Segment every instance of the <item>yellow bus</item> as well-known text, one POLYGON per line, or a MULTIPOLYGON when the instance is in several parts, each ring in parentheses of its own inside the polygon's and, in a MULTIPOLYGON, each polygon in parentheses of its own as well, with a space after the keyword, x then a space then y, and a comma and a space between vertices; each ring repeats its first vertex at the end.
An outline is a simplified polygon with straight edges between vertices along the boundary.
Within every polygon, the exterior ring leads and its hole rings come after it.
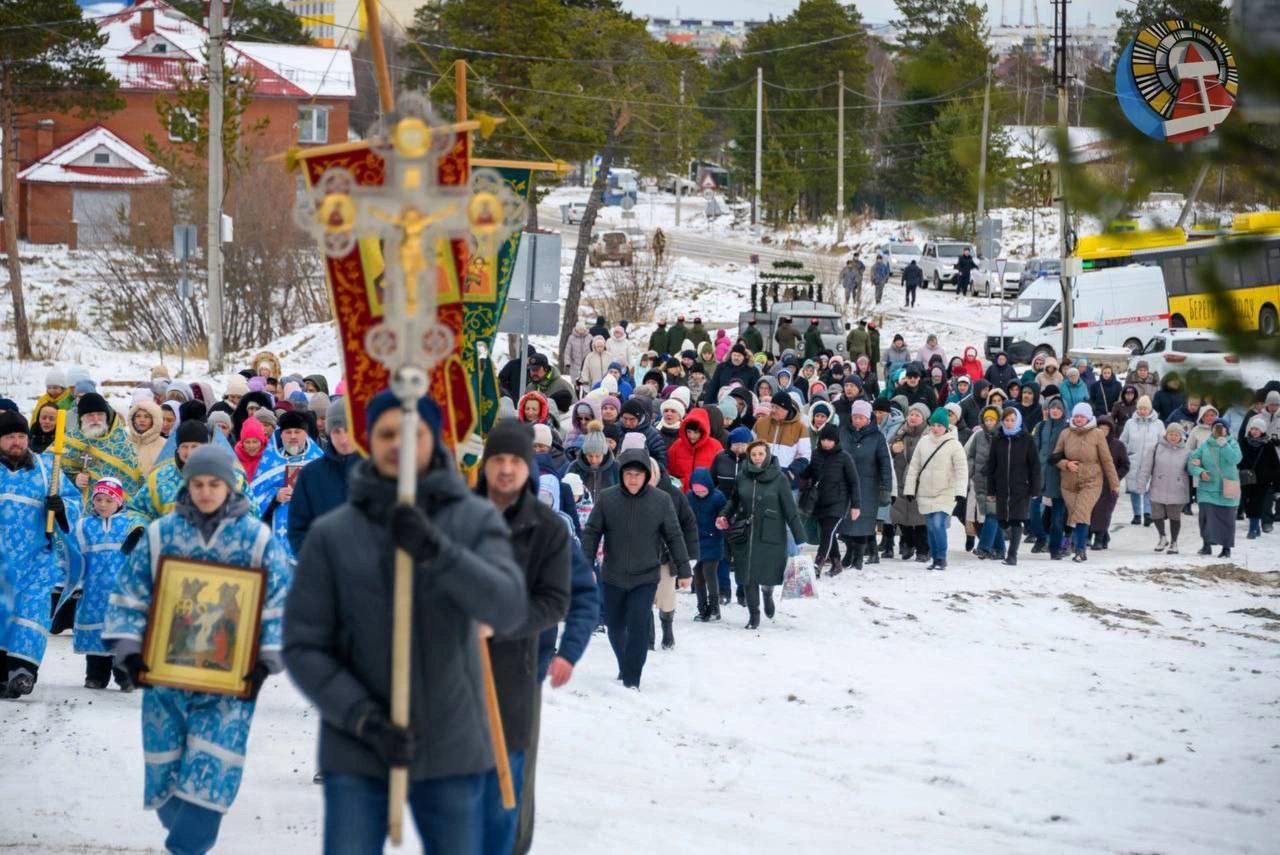
POLYGON ((1080 238, 1075 252, 1085 270, 1140 264, 1160 267, 1164 277, 1171 327, 1213 328, 1215 324, 1215 305, 1204 281, 1204 272, 1215 269, 1219 280, 1226 287, 1243 328, 1269 335, 1280 333, 1280 211, 1236 215, 1229 235, 1190 241, 1183 229, 1170 229, 1111 233, 1080 238), (1232 242, 1246 240, 1250 243, 1249 251, 1238 257, 1225 258, 1218 250, 1232 242))

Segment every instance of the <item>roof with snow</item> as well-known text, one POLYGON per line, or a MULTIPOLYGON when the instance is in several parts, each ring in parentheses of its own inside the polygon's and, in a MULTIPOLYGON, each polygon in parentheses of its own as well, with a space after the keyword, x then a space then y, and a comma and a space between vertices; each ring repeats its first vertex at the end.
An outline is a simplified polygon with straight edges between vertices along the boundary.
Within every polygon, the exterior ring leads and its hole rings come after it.
POLYGON ((128 185, 161 184, 169 178, 167 172, 153 162, 144 154, 99 124, 26 167, 18 175, 18 179, 30 183, 128 185))
MULTIPOLYGON (((1056 143, 1057 126, 1040 126, 1010 125, 1002 128, 1011 141, 1009 155, 1013 160, 1036 161, 1045 164, 1057 164, 1059 154, 1056 143)), ((1104 160, 1113 154, 1111 143, 1100 128, 1086 127, 1068 127, 1069 152, 1073 161, 1080 163, 1104 160)))
MULTIPOLYGON (((206 64, 204 50, 208 36, 205 28, 161 0, 143 0, 99 21, 99 28, 108 40, 101 52, 108 70, 126 90, 170 90, 182 82, 184 72, 197 80, 204 76, 206 64)), ((258 96, 355 98, 355 84, 351 53, 345 49, 228 40, 225 52, 225 64, 253 73, 258 96)))

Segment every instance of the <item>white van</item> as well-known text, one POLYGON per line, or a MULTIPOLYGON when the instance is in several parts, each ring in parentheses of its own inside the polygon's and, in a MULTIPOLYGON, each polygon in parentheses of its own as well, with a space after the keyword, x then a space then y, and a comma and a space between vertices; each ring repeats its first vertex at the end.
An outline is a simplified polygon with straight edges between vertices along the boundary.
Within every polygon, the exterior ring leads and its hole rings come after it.
MULTIPOLYGON (((1074 280, 1073 348, 1124 347, 1136 354, 1145 342, 1169 325, 1168 300, 1161 269, 1153 266, 1131 265, 1086 272, 1074 280)), ((985 349, 988 357, 1002 348, 1013 362, 1026 364, 1038 353, 1057 356, 1062 340, 1061 286, 1058 278, 1043 277, 1029 284, 1005 313, 1002 342, 998 332, 987 337, 985 349)))

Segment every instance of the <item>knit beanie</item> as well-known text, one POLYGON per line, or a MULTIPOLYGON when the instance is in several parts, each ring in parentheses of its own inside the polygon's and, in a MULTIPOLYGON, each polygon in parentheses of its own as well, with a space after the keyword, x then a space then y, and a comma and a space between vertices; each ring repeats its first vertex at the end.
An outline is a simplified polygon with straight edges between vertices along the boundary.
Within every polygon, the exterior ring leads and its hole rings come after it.
POLYGON ((10 410, 0 411, 0 437, 15 433, 29 434, 29 426, 27 422, 20 413, 10 410))
POLYGON ((178 417, 181 424, 190 421, 203 422, 207 414, 207 410, 205 406, 202 402, 195 400, 189 400, 180 404, 178 410, 178 417))
POLYGON ((680 402, 686 411, 689 409, 691 398, 690 390, 684 386, 678 386, 670 393, 669 398, 680 402))
POLYGON ((259 409, 253 414, 253 418, 265 426, 277 427, 279 421, 274 412, 264 407, 259 409))
POLYGON ((550 428, 547 424, 541 423, 537 423, 532 426, 532 441, 533 445, 551 446, 553 441, 552 433, 550 428))
POLYGON ((930 418, 931 412, 927 406, 921 402, 911 403, 908 409, 908 413, 912 412, 916 412, 920 414, 923 421, 927 422, 930 418))
MULTIPOLYGON (((392 391, 387 388, 370 399, 366 409, 366 417, 367 427, 370 433, 380 416, 390 409, 400 407, 400 401, 392 391)), ((434 437, 439 437, 442 419, 441 411, 436 403, 426 395, 418 399, 417 406, 418 415, 426 423, 434 437)))
POLYGON ((728 433, 727 437, 729 445, 740 444, 748 444, 756 438, 750 428, 739 426, 728 433))
POLYGON ((1142 395, 1136 400, 1135 405, 1136 407, 1140 408, 1145 406, 1149 410, 1153 408, 1152 399, 1146 395, 1142 395))
POLYGON ((664 413, 670 411, 676 412, 679 418, 683 419, 685 415, 685 407, 680 401, 674 398, 671 398, 662 402, 660 406, 660 411, 664 413))
POLYGON ((820 430, 818 436, 819 440, 830 440, 838 442, 839 438, 839 429, 835 423, 828 421, 820 430))
POLYGON ((183 420, 176 429, 176 447, 186 443, 196 442, 204 444, 209 442, 209 430, 203 421, 193 419, 191 420, 183 420))
POLYGON ((74 391, 75 395, 80 396, 92 392, 96 392, 96 383, 90 379, 82 379, 75 384, 74 391))
POLYGON ((329 404, 326 410, 326 430, 330 433, 336 429, 349 430, 349 426, 348 417, 345 400, 340 399, 329 404))
POLYGON ((68 383, 66 373, 59 369, 54 368, 47 373, 45 379, 45 386, 55 386, 65 388, 68 383))
POLYGON ((1092 421, 1094 417, 1093 411, 1091 405, 1085 402, 1078 402, 1073 407, 1071 411, 1071 418, 1073 419, 1078 416, 1084 416, 1092 421))
POLYGON ((525 460, 532 472, 536 471, 533 448, 534 434, 527 424, 511 418, 505 418, 497 421, 489 432, 485 440, 482 462, 500 454, 511 454, 525 460))
POLYGON ((206 444, 192 451, 182 469, 184 482, 188 483, 197 476, 205 475, 212 476, 224 481, 234 490, 236 483, 234 457, 223 448, 206 444))
POLYGON ((635 449, 645 451, 647 448, 644 435, 638 431, 625 434, 619 448, 619 452, 635 449))
POLYGON ((737 418, 738 413, 736 400, 726 395, 725 397, 720 399, 716 406, 719 410, 725 422, 731 422, 737 418))
POLYGON ((945 407, 939 407, 934 410, 927 420, 930 425, 939 425, 945 427, 950 427, 950 421, 949 415, 945 407))
POLYGON ((624 435, 621 427, 616 423, 609 423, 604 425, 603 432, 606 440, 612 440, 615 444, 615 446, 620 448, 624 435))
POLYGON ((632 399, 621 405, 620 415, 631 415, 642 420, 649 417, 649 413, 645 406, 642 402, 632 399))
POLYGON ((862 416, 869 419, 873 417, 873 410, 871 404, 864 399, 860 399, 853 402, 850 412, 852 416, 862 416))
POLYGON ((249 389, 248 383, 245 378, 239 375, 232 375, 227 379, 225 395, 229 396, 234 395, 242 396, 248 393, 249 389))
POLYGON ((608 450, 607 440, 603 431, 603 423, 594 420, 588 423, 588 429, 583 442, 582 448, 583 454, 606 454, 608 450))
POLYGON ((956 416, 957 422, 963 417, 963 410, 957 402, 950 402, 944 405, 949 414, 956 416))
POLYGON ((219 425, 225 425, 228 430, 232 429, 233 423, 231 415, 220 410, 211 412, 208 416, 205 422, 211 430, 216 428, 219 425))
POLYGON ((240 431, 240 441, 252 438, 265 443, 266 437, 263 422, 256 418, 246 419, 242 425, 240 431))
POLYGON ((889 400, 885 398, 877 398, 872 405, 873 412, 884 412, 888 413, 892 410, 892 406, 889 400))
POLYGON ((1259 430, 1264 434, 1267 432, 1269 425, 1268 419, 1260 415, 1250 419, 1247 429, 1251 431, 1255 429, 1259 430))

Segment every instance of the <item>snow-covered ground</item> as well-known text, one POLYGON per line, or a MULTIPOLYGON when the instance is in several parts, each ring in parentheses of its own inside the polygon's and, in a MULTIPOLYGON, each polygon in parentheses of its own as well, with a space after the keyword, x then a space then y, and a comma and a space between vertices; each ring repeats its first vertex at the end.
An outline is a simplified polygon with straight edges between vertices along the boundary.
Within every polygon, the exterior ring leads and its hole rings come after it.
MULTIPOLYGON (((538 787, 536 852, 1019 852, 1270 853, 1280 832, 1280 564, 1274 538, 1239 542, 1233 564, 1184 554, 1173 560, 1150 553, 1155 531, 1121 525, 1110 549, 1080 566, 1025 555, 1018 569, 958 556, 943 575, 895 561, 818 583, 818 600, 780 601, 778 615, 756 632, 744 632, 745 610, 732 604, 719 625, 694 624, 692 596, 679 598, 676 651, 651 654, 640 694, 621 689, 606 638, 596 635, 568 687, 544 692, 538 787)), ((83 665, 64 636, 52 639, 35 694, 1 706, 0 848, 37 853, 159 851, 164 837, 158 821, 143 810, 138 696, 82 689, 83 665)), ((253 727, 243 788, 223 826, 220 853, 317 852, 323 811, 320 788, 312 784, 316 717, 286 679, 274 679, 265 687, 253 727)), ((1194 524, 1189 517, 1182 548, 1195 550, 1194 524)))

